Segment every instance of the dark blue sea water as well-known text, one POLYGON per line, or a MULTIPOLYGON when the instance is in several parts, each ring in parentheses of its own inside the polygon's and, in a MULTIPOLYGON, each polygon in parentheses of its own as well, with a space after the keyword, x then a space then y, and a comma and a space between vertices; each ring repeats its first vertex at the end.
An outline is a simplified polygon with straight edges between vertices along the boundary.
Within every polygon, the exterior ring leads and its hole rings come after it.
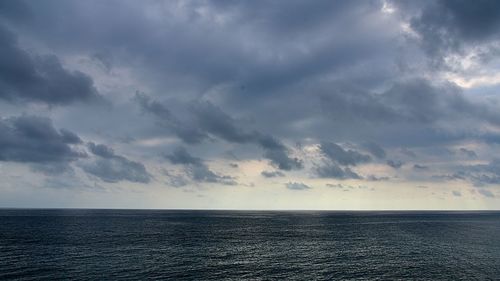
POLYGON ((0 280, 128 280, 160 279, 165 280, 500 280, 500 212, 474 212, 470 213, 442 212, 262 212, 236 211, 171 211, 119 210, 7 210, 0 210, 0 280))

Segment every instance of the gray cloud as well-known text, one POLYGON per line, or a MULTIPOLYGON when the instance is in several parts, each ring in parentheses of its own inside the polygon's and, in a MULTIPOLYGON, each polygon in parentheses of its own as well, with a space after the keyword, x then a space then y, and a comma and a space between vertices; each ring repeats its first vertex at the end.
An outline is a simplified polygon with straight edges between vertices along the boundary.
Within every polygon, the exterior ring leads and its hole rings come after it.
POLYGON ((367 142, 362 145, 364 148, 368 150, 371 154, 377 158, 382 159, 383 159, 386 157, 386 153, 384 149, 379 145, 373 142, 367 142))
POLYGON ((270 160, 271 164, 283 170, 303 169, 302 160, 289 156, 289 149, 277 139, 271 136, 256 131, 248 132, 237 126, 236 120, 224 112, 218 107, 207 101, 194 101, 189 104, 188 108, 188 113, 194 120, 183 122, 176 118, 165 105, 154 100, 143 94, 136 94, 135 99, 144 111, 148 112, 154 115, 164 124, 172 129, 179 138, 187 143, 198 143, 206 139, 210 136, 216 137, 225 141, 238 144, 253 143, 261 147, 264 151, 264 157, 270 160))
POLYGON ((91 142, 88 143, 88 147, 93 154, 98 157, 95 161, 88 163, 83 163, 79 166, 87 173, 97 177, 105 182, 112 183, 123 181, 127 181, 139 183, 148 183, 151 181, 152 177, 147 171, 143 164, 135 161, 130 160, 123 156, 115 154, 112 148, 106 146, 101 144, 95 144, 91 142))
POLYGON ((332 142, 322 142, 319 147, 321 152, 324 157, 322 165, 316 165, 314 171, 317 176, 321 178, 352 179, 361 179, 362 177, 348 167, 340 167, 343 166, 354 166, 371 161, 371 157, 369 156, 350 149, 346 150, 340 146, 332 142))
POLYGON ((201 158, 195 157, 188 153, 188 151, 183 147, 178 147, 172 153, 165 156, 172 164, 193 165, 201 165, 203 161, 202 160, 201 158))
POLYGON ((378 176, 374 175, 370 175, 366 177, 366 180, 371 181, 386 181, 390 179, 389 177, 385 176, 378 176))
POLYGON ((490 191, 485 189, 478 189, 477 191, 482 195, 486 197, 493 198, 496 196, 490 191))
POLYGON ((416 158, 417 157, 416 153, 411 150, 407 148, 403 148, 399 151, 403 154, 412 158, 416 158))
POLYGON ((495 159, 486 164, 482 164, 470 165, 460 167, 459 173, 464 175, 477 186, 489 185, 493 185, 500 184, 500 159, 495 159))
POLYGON ((391 167, 395 169, 397 169, 401 168, 404 164, 402 161, 396 160, 387 160, 387 165, 389 165, 391 167))
POLYGON ((326 184, 326 186, 331 188, 348 189, 356 189, 354 188, 361 189, 365 189, 369 188, 366 186, 358 185, 359 186, 346 185, 338 183, 339 184, 326 184))
POLYGON ((285 174, 279 171, 263 171, 262 170, 261 175, 267 178, 282 177, 286 176, 285 175, 285 174))
MULTIPOLYGON (((183 165, 187 176, 192 180, 196 182, 216 183, 220 183, 226 185, 237 185, 235 178, 230 176, 218 174, 210 170, 208 166, 204 162, 201 158, 195 157, 190 154, 184 147, 177 147, 172 153, 164 156, 173 164, 178 165, 183 165)), ((172 178, 175 182, 188 184, 186 181, 178 180, 181 179, 177 176, 172 178)))
POLYGON ((453 196, 457 197, 461 197, 462 196, 461 192, 454 190, 452 192, 453 196))
POLYGON ((326 163, 322 165, 315 167, 315 172, 318 177, 323 178, 348 179, 361 179, 362 177, 348 167, 343 168, 334 163, 326 163))
POLYGON ((96 144, 92 142, 89 142, 87 145, 90 150, 94 155, 104 158, 112 158, 116 156, 113 149, 105 145, 101 144, 96 144))
POLYGON ((433 179, 440 180, 456 180, 469 181, 474 185, 478 187, 492 185, 496 185, 500 184, 500 160, 495 159, 485 164, 465 165, 460 165, 452 168, 453 172, 452 173, 443 175, 436 175, 432 176, 433 179))
POLYGON ((425 170, 429 169, 429 167, 425 165, 415 164, 413 165, 413 169, 418 170, 425 170))
POLYGON ((2 50, 0 53, 0 98, 11 101, 28 101, 41 102, 53 105, 66 104, 72 103, 78 101, 97 101, 102 99, 93 85, 93 81, 90 77, 83 73, 78 71, 70 71, 64 68, 57 57, 53 55, 32 55, 19 47, 15 35, 0 25, 0 45, 2 45, 2 50))
POLYGON ((209 137, 201 128, 198 128, 194 125, 184 123, 177 119, 170 111, 166 106, 159 102, 151 99, 150 97, 142 93, 136 93, 134 100, 141 106, 143 112, 153 114, 158 120, 158 124, 165 126, 169 129, 178 137, 185 142, 190 144, 194 144, 199 143, 209 137))
POLYGON ((354 150, 345 150, 340 146, 334 143, 330 142, 322 142, 320 146, 320 151, 321 149, 322 154, 330 160, 344 166, 355 166, 358 164, 365 163, 371 161, 370 156, 362 154, 354 150))
POLYGON ((55 162, 53 163, 31 163, 30 165, 30 169, 35 172, 44 174, 48 176, 58 176, 64 174, 74 174, 74 171, 72 167, 66 162, 55 162))
POLYGON ((74 149, 72 145, 80 144, 83 141, 75 134, 66 130, 58 130, 54 128, 50 119, 36 116, 22 115, 22 116, 0 119, 0 161, 6 161, 32 163, 66 163, 86 156, 84 153, 74 149))
POLYGON ((290 157, 288 148, 279 141, 273 137, 269 136, 260 136, 259 134, 258 141, 259 145, 264 149, 264 157, 270 160, 273 165, 282 170, 286 170, 287 171, 297 169, 302 169, 303 165, 302 160, 294 157, 290 157))
MULTIPOLYGON (((284 171, 307 169, 303 174, 325 178, 388 181, 389 177, 382 175, 358 174, 357 167, 373 161, 372 166, 387 164, 397 169, 405 162, 415 170, 407 174, 407 169, 393 170, 395 182, 418 179, 467 181, 476 186, 497 184, 499 175, 493 168, 500 116, 495 84, 487 89, 462 88, 446 80, 449 69, 427 64, 427 59, 441 64, 452 55, 467 56, 479 63, 480 73, 496 73, 499 26, 497 2, 487 0, 471 3, 463 1, 389 2, 398 8, 391 14, 380 11, 385 1, 288 1, 284 2, 166 1, 37 1, 0 1, 0 110, 14 116, 24 111, 46 111, 55 121, 85 137, 111 143, 126 135, 129 141, 120 145, 144 157, 145 165, 166 149, 171 149, 180 143, 203 153, 200 159, 184 151, 173 150, 165 159, 181 167, 182 174, 166 173, 171 185, 181 186, 196 182, 235 184, 235 177, 222 175, 211 170, 209 163, 214 154, 229 151, 242 160, 264 158, 272 167, 261 173, 263 177, 282 176, 284 171), (97 91, 97 87, 113 101, 113 110, 99 112, 91 102, 81 107, 77 102, 103 99, 97 91), (321 158, 308 160, 308 148, 319 144, 321 158), (439 169, 433 177, 423 170, 439 159, 439 169), (459 161, 474 159, 483 165, 465 165, 459 161), (133 103, 127 102, 137 89, 150 94, 136 93, 133 103), (481 147, 478 154, 471 150, 455 147, 481 147), (402 29, 408 22, 415 34, 402 29), (137 104, 144 116, 134 115, 137 104), (299 142, 305 145, 298 149, 289 145, 299 142), (347 146, 320 140, 334 140, 347 146)), ((93 159, 87 161, 77 147, 81 141, 77 135, 64 130, 55 130, 58 136, 39 141, 37 137, 23 136, 13 123, 2 120, 0 135, 0 160, 27 163, 32 170, 49 175, 71 173, 71 164, 77 159, 86 172, 109 182, 121 181, 146 182, 152 180, 144 165, 116 154, 107 146, 88 142, 87 149, 93 159), (60 145, 55 151, 38 148, 60 145)), ((230 172, 245 174, 245 166, 230 172)))
POLYGON ((313 188, 303 183, 295 182, 289 182, 285 184, 285 185, 287 189, 299 191, 304 190, 308 190, 313 188))
POLYGON ((489 41, 498 39, 500 24, 500 5, 498 1, 490 0, 485 0, 472 2, 468 1, 444 0, 425 2, 421 11, 411 19, 411 27, 422 36, 424 49, 436 58, 450 51, 459 52, 470 45, 483 43, 489 41))
POLYGON ((460 148, 459 151, 463 154, 469 158, 477 158, 477 153, 476 155, 475 151, 464 148, 460 148))

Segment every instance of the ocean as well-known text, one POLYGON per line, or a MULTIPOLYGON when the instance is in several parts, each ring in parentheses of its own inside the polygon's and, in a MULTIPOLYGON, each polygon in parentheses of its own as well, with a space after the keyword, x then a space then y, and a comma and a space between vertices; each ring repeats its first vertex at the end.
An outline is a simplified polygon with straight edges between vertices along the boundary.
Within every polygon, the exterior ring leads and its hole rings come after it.
POLYGON ((0 214, 0 280, 243 280, 500 280, 500 212, 400 212, 256 211, 182 211, 160 210, 100 210, 66 209, 49 210, 33 209, 1 209, 0 214))

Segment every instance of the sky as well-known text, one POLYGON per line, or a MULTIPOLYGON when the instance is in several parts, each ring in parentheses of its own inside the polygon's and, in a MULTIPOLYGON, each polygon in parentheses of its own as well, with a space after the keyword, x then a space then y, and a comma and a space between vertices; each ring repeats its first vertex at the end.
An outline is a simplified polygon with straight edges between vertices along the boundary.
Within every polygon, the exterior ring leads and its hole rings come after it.
POLYGON ((376 1, 295 1, 221 1, 7 0, 0 3, 0 207, 62 208, 140 208, 365 210, 426 209, 500 209, 500 0, 376 1))

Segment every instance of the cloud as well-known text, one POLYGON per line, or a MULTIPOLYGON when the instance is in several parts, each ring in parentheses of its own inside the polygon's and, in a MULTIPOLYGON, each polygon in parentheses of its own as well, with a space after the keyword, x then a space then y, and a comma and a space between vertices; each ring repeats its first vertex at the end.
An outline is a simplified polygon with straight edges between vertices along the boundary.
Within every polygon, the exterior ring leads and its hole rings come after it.
POLYGON ((87 75, 78 71, 69 71, 62 66, 57 56, 53 55, 33 55, 20 48, 15 35, 0 25, 0 45, 2 45, 2 50, 0 53, 0 99, 16 102, 20 101, 37 102, 41 102, 53 105, 69 104, 79 101, 97 101, 102 99, 93 84, 93 80, 87 75))
POLYGON ((289 156, 290 150, 280 141, 272 136, 255 131, 247 131, 238 126, 235 119, 224 112, 218 107, 207 101, 193 101, 188 104, 187 109, 187 113, 191 119, 185 121, 181 121, 173 115, 167 107, 161 103, 153 100, 148 96, 143 94, 137 93, 135 99, 139 104, 143 111, 150 113, 157 117, 159 122, 172 129, 175 135, 188 144, 195 144, 207 139, 211 136, 232 143, 240 144, 251 143, 258 145, 264 150, 264 157, 270 160, 271 164, 282 170, 302 169, 303 165, 300 159, 289 156))
POLYGON ((285 174, 279 171, 262 171, 261 174, 263 177, 269 178, 280 177, 284 177, 285 175, 285 174))
POLYGON ((76 133, 36 124, 47 137, 36 136, 7 118, 0 121, 0 161, 25 163, 33 171, 55 177, 85 171, 89 176, 107 182, 159 182, 147 169, 159 170, 156 158, 167 150, 165 157, 173 166, 163 177, 172 187, 211 182, 214 186, 250 182, 247 164, 236 169, 236 160, 263 160, 269 167, 261 168, 261 177, 278 179, 289 174, 298 179, 309 176, 342 180, 381 181, 388 186, 405 185, 414 186, 427 181, 459 181, 485 187, 499 184, 500 178, 494 158, 499 138, 500 114, 498 97, 498 54, 500 23, 497 3, 489 0, 474 2, 441 0, 420 2, 398 1, 280 1, 271 3, 212 1, 43 1, 0 1, 0 110, 7 116, 30 112, 51 117, 55 123, 76 133), (475 79, 475 75, 495 78, 489 87, 461 86, 460 80, 475 79), (120 151, 142 156, 139 162, 106 146, 126 136, 129 142, 120 144, 120 151), (223 163, 220 172, 212 162, 219 154, 236 156, 223 163), (114 105, 107 110, 99 109, 92 101, 103 99, 102 94, 114 105), (83 144, 79 136, 100 142, 83 144))
POLYGON ((416 158, 417 156, 413 151, 407 148, 403 148, 399 151, 403 154, 412 158, 416 158))
POLYGON ((34 163, 30 164, 30 169, 35 172, 45 174, 43 175, 52 176, 58 176, 64 174, 73 174, 74 172, 73 168, 66 162, 56 162, 52 163, 34 163))
POLYGON ((303 183, 295 182, 289 182, 285 184, 286 188, 292 190, 298 191, 307 190, 313 188, 303 183))
POLYGON ((390 178, 386 176, 378 176, 374 175, 370 175, 366 177, 366 180, 371 181, 388 181, 390 178))
POLYGON ((264 149, 264 157, 270 160, 273 165, 279 169, 288 171, 293 170, 298 170, 303 168, 303 161, 297 158, 289 156, 289 149, 279 141, 273 137, 265 135, 259 135, 257 140, 259 145, 264 149))
MULTIPOLYGON (((359 185, 358 186, 346 185, 338 183, 339 184, 326 184, 326 186, 331 188, 348 189, 356 189, 354 188, 361 189, 365 189, 369 188, 367 186, 359 185)), ((345 189, 344 191, 346 191, 345 189)))
POLYGON ((460 148, 459 151, 463 154, 469 158, 477 158, 477 153, 476 155, 475 151, 464 148, 460 148))
POLYGON ((371 158, 367 155, 365 155, 353 150, 345 150, 340 146, 334 143, 330 142, 324 142, 320 144, 320 149, 323 155, 328 158, 328 159, 341 165, 348 166, 356 166, 357 164, 364 163, 371 161, 371 158))
POLYGON ((429 169, 429 167, 425 165, 415 164, 413 165, 413 169, 418 170, 425 170, 429 169))
POLYGON ((440 175, 436 175, 432 176, 433 179, 442 180, 458 180, 467 181, 478 187, 492 185, 496 185, 500 184, 500 160, 496 159, 484 164, 464 165, 455 166, 452 170, 455 170, 450 174, 440 175))
POLYGON ((401 168, 404 164, 402 161, 396 160, 387 160, 387 165, 395 169, 397 169, 401 168))
POLYGON ((425 50, 435 57, 451 51, 458 52, 469 46, 496 40, 498 39, 500 24, 500 5, 498 1, 488 0, 474 2, 464 1, 442 0, 438 1, 426 2, 419 13, 411 19, 411 27, 421 36, 425 50))
POLYGON ((454 190, 452 192, 453 196, 457 197, 461 197, 462 196, 461 192, 454 190))
POLYGON ((104 191, 104 188, 96 183, 97 182, 91 183, 87 183, 78 178, 72 177, 68 178, 58 177, 49 177, 44 180, 42 186, 47 188, 64 189, 89 189, 93 190, 104 191))
POLYGON ((343 168, 334 163, 326 163, 326 164, 319 166, 316 167, 314 171, 318 177, 323 178, 347 179, 362 179, 362 177, 348 167, 343 168))
MULTIPOLYGON (((208 166, 204 162, 201 158, 195 157, 190 154, 184 147, 177 147, 172 153, 164 156, 173 164, 184 166, 185 172, 187 177, 196 182, 214 183, 218 183, 226 185, 237 185, 235 178, 230 176, 218 174, 210 170, 208 166)), ((178 176, 173 178, 174 182, 179 182, 188 184, 186 183, 188 182, 181 180, 178 176)))
POLYGON ((67 163, 87 156, 84 152, 76 150, 73 146, 82 143, 81 139, 75 134, 64 129, 58 130, 54 128, 52 122, 49 118, 25 115, 0 119, 0 161, 45 164, 56 164, 58 168, 61 163, 67 163))
POLYGON ((171 130, 178 137, 185 142, 189 144, 194 144, 199 143, 208 138, 208 134, 200 128, 198 128, 194 125, 184 123, 176 118, 165 105, 157 101, 153 100, 148 96, 142 93, 136 93, 134 100, 140 105, 143 112, 148 113, 154 115, 157 119, 159 124, 166 127, 171 130))
POLYGON ((371 154, 377 158, 382 159, 383 159, 386 157, 386 153, 384 149, 379 145, 373 142, 367 142, 362 145, 364 148, 368 150, 371 154))
POLYGON ((478 189, 477 191, 481 194, 486 197, 493 198, 496 196, 490 191, 485 189, 478 189))
POLYGON ((353 150, 345 150, 340 146, 332 142, 322 142, 319 146, 320 151, 324 159, 322 164, 316 165, 313 170, 316 175, 321 178, 350 179, 361 179, 362 177, 348 167, 341 167, 344 166, 354 166, 371 161, 371 157, 353 150))
POLYGON ((87 145, 90 150, 94 155, 99 156, 103 158, 112 158, 116 156, 113 149, 105 145, 101 144, 96 144, 92 142, 89 142, 87 145))
POLYGON ((172 164, 193 165, 201 165, 203 161, 202 160, 201 158, 195 157, 188 153, 188 151, 183 147, 178 147, 170 154, 165 156, 172 164))
POLYGON ((486 164, 467 165, 459 167, 459 173, 463 175, 467 178, 477 186, 490 185, 495 185, 500 184, 500 159, 495 159, 486 164))
POLYGON ((115 183, 123 181, 126 181, 138 183, 148 183, 152 180, 152 176, 147 171, 143 164, 135 161, 130 160, 123 156, 115 154, 112 148, 109 147, 102 144, 95 144, 91 142, 87 144, 89 149, 97 158, 93 162, 85 163, 81 163, 80 166, 85 172, 98 178, 105 182, 111 183, 115 183))

